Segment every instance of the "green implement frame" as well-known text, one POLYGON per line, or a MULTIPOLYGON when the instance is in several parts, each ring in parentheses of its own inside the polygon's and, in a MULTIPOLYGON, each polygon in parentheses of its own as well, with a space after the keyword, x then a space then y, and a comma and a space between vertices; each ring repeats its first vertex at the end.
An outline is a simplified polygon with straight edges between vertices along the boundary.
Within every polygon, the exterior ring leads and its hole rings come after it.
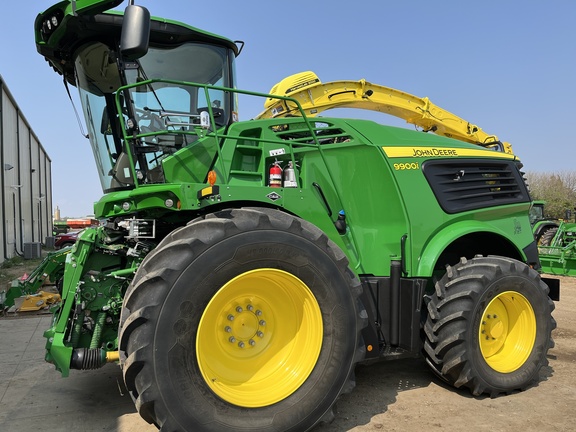
POLYGON ((539 246, 539 255, 543 272, 557 275, 576 276, 576 223, 568 223, 561 221, 555 236, 549 246, 539 246))
POLYGON ((8 308, 14 305, 16 298, 37 293, 46 283, 56 284, 63 274, 65 260, 72 247, 68 247, 52 252, 48 253, 44 260, 40 264, 26 279, 21 278, 13 280, 10 287, 6 293, 6 297, 4 303, 4 307, 8 308))

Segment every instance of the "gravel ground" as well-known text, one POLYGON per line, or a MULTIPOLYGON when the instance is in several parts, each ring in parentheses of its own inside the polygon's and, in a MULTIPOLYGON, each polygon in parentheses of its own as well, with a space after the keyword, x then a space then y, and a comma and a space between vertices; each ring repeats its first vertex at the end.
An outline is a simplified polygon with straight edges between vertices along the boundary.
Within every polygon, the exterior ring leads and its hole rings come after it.
MULTIPOLYGON (((485 431, 490 432, 520 430, 524 432, 537 431, 574 431, 576 417, 576 279, 562 277, 561 302, 556 303, 554 315, 558 325, 553 334, 556 345, 549 353, 550 365, 541 371, 540 382, 526 391, 492 399, 488 397, 473 398, 467 391, 454 390, 440 382, 421 359, 386 362, 357 368, 357 385, 352 393, 344 396, 336 404, 336 419, 330 424, 317 426, 313 432, 378 431, 408 431, 415 430, 438 431, 485 431)), ((83 431, 151 432, 157 430, 139 417, 130 398, 123 388, 120 369, 112 364, 95 371, 72 371, 70 378, 63 378, 48 364, 43 361, 43 331, 49 327, 50 315, 0 319, 0 431, 24 432, 38 430, 46 432, 83 431)))

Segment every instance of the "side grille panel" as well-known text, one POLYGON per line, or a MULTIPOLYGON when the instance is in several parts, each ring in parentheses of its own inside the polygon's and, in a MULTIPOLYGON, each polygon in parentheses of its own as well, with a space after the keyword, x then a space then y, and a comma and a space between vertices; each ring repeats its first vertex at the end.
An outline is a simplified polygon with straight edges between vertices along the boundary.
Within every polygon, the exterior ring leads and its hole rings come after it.
POLYGON ((457 160, 429 160, 422 164, 423 172, 440 204, 444 211, 450 214, 493 206, 525 202, 530 201, 529 194, 521 174, 517 168, 514 161, 486 161, 481 159, 469 160, 459 159, 457 160))

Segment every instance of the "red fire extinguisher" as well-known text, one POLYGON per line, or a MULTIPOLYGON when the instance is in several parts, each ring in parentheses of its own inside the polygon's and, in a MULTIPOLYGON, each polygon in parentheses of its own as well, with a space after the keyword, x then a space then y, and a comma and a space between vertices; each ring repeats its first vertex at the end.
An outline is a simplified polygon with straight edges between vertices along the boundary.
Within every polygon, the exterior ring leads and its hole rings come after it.
POLYGON ((282 169, 279 162, 275 161, 270 168, 269 173, 269 186, 272 187, 281 187, 282 185, 282 169))

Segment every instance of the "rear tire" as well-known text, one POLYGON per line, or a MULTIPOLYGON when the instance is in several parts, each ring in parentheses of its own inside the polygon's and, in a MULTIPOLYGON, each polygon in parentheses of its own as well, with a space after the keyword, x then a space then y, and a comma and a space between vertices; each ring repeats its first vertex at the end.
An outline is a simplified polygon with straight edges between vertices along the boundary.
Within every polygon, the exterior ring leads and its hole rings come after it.
POLYGON ((436 284, 436 289, 428 305, 428 317, 425 326, 426 337, 424 349, 428 364, 443 379, 456 387, 466 387, 475 395, 486 393, 492 396, 525 389, 539 379, 539 370, 548 364, 547 353, 553 344, 550 332, 557 326, 551 314, 555 306, 548 296, 548 288, 536 271, 523 263, 509 258, 492 256, 477 257, 469 261, 463 258, 456 266, 448 267, 446 275, 436 284))
POLYGON ((554 238, 558 230, 558 227, 551 227, 553 228, 548 228, 540 237, 538 242, 538 246, 550 246, 552 245, 552 241, 554 238))
POLYGON ((165 431, 306 431, 320 421, 332 418, 332 406, 339 395, 354 388, 354 365, 364 357, 360 334, 365 313, 359 303, 361 285, 352 271, 344 254, 319 230, 311 224, 278 211, 250 209, 221 211, 194 221, 169 235, 144 260, 126 294, 121 320, 120 349, 124 380, 142 417, 165 431))

